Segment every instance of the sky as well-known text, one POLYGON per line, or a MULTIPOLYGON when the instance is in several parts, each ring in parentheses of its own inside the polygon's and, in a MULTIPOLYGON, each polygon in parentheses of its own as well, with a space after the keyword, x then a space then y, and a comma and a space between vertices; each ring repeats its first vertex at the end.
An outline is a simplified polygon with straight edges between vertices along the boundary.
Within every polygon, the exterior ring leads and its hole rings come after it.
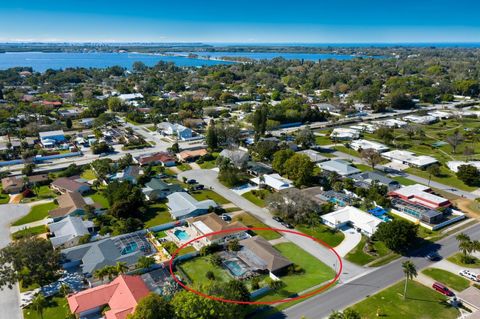
POLYGON ((380 0, 298 0, 294 1, 278 0, 243 0, 239 1, 197 0, 134 0, 0 0, 0 42, 20 41, 61 42, 65 41, 80 42, 165 42, 248 43, 359 43, 480 42, 480 0, 404 0, 400 1, 380 0))

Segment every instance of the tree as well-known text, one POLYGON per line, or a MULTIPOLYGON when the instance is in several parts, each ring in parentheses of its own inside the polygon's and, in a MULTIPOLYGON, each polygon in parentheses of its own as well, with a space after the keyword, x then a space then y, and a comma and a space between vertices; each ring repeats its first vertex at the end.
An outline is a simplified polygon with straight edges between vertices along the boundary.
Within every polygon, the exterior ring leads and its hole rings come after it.
POLYGON ((22 170, 22 174, 29 176, 33 175, 34 171, 34 169, 36 165, 32 163, 29 163, 25 164, 22 170))
POLYGON ((267 105, 263 105, 259 108, 257 108, 253 114, 252 122, 255 132, 255 139, 257 142, 260 137, 261 136, 265 134, 266 130, 266 126, 268 115, 268 107, 267 105))
POLYGON ((329 319, 361 319, 361 318, 360 314, 356 311, 352 309, 346 309, 342 312, 334 311, 329 317, 329 319))
POLYGON ((153 265, 155 264, 155 258, 151 256, 142 256, 138 259, 137 263, 137 267, 142 269, 145 268, 149 268, 153 265))
POLYGON ((127 181, 120 181, 116 180, 108 184, 104 192, 104 194, 109 203, 110 207, 108 213, 118 218, 139 217, 141 216, 145 206, 144 196, 139 186, 133 184, 127 181))
POLYGON ((428 186, 430 186, 431 178, 433 176, 439 176, 441 172, 438 164, 433 164, 429 166, 428 165, 427 169, 426 169, 429 175, 429 179, 428 186))
POLYGON ((266 202, 267 206, 274 214, 279 216, 283 219, 294 224, 299 224, 316 225, 319 221, 319 216, 322 211, 322 207, 298 189, 294 188, 290 188, 279 193, 274 193, 266 198, 266 202))
POLYGON ((50 241, 33 237, 27 237, 22 239, 12 242, 7 246, 0 250, 0 288, 7 286, 11 289, 18 280, 26 287, 33 284, 38 284, 41 286, 48 284, 56 280, 58 275, 57 272, 60 267, 60 253, 52 248, 50 241))
POLYGON ((297 153, 290 157, 285 163, 285 173, 289 179, 292 179, 294 183, 297 187, 308 185, 311 183, 312 177, 312 173, 315 167, 315 165, 306 154, 299 154, 297 153))
POLYGON ((273 169, 283 175, 286 173, 286 164, 287 160, 291 158, 295 153, 290 149, 286 149, 284 150, 280 150, 278 151, 273 155, 272 166, 273 169))
POLYGON ((128 319, 155 319, 174 318, 173 308, 163 297, 155 293, 151 293, 140 300, 138 303, 134 313, 129 316, 128 319))
POLYGON ((414 244, 417 239, 418 226, 404 220, 394 220, 387 223, 381 223, 374 234, 375 238, 385 243, 388 248, 396 252, 404 252, 408 250, 414 244))
POLYGON ((464 139, 463 135, 456 131, 453 135, 447 136, 446 140, 448 144, 452 147, 452 153, 455 154, 458 146, 462 143, 464 139))
POLYGON ((178 143, 174 143, 169 149, 169 151, 170 151, 176 154, 180 152, 180 148, 178 143))
POLYGON ((71 119, 69 117, 66 121, 65 126, 66 124, 67 129, 71 129, 73 124, 71 119))
POLYGON ((409 97, 405 94, 397 92, 393 92, 395 93, 390 94, 388 98, 390 105, 393 109, 401 109, 405 110, 407 109, 411 109, 415 107, 415 104, 410 97, 409 97))
POLYGON ((408 260, 402 263, 402 267, 405 277, 405 282, 403 298, 406 299, 407 288, 408 280, 418 276, 415 264, 409 260, 408 260))
POLYGON ((473 263, 475 259, 470 255, 473 252, 480 251, 480 241, 477 240, 473 241, 469 236, 464 233, 461 233, 456 236, 456 238, 459 243, 459 248, 462 252, 462 262, 466 263, 467 264, 473 263))
POLYGON ((376 169, 375 168, 376 165, 381 163, 382 159, 381 155, 376 151, 373 149, 366 149, 361 151, 361 157, 370 165, 372 169, 376 169))
POLYGON ((215 124, 214 120, 212 119, 209 124, 205 138, 206 143, 209 149, 214 150, 218 148, 218 139, 215 124))
POLYGON ((122 101, 117 97, 110 97, 109 99, 108 97, 107 104, 108 108, 113 112, 121 112, 125 110, 122 101))
POLYGON ((43 314, 45 309, 48 305, 48 302, 42 293, 38 293, 33 299, 30 305, 31 310, 32 309, 43 319, 43 314))
POLYGON ((133 165, 134 161, 133 160, 133 156, 129 153, 127 153, 117 161, 117 165, 119 169, 125 169, 125 168, 130 166, 133 165))
POLYGON ((143 62, 139 61, 135 61, 132 66, 132 68, 135 73, 139 73, 143 72, 147 70, 147 66, 143 62))
POLYGON ((239 244, 239 240, 237 239, 233 239, 229 241, 227 245, 229 251, 239 251, 241 249, 241 245, 239 244))
POLYGON ((389 144, 394 140, 394 137, 391 129, 387 127, 381 127, 377 129, 375 133, 377 136, 377 137, 381 139, 384 143, 389 144))
POLYGON ((480 185, 480 170, 478 170, 475 166, 471 165, 460 165, 456 174, 459 179, 469 186, 476 186, 480 185))
POLYGON ((304 148, 308 148, 315 144, 315 136, 311 129, 307 127, 298 132, 295 138, 295 142, 300 145, 304 148))
POLYGON ((127 272, 129 268, 125 262, 117 262, 115 267, 117 272, 119 273, 117 274, 123 274, 127 272))

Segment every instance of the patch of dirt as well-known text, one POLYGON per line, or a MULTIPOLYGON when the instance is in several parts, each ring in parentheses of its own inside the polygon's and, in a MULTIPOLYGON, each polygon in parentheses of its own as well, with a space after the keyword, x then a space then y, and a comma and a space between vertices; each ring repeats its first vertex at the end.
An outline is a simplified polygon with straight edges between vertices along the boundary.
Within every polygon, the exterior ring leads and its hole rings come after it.
POLYGON ((474 218, 480 218, 480 203, 476 201, 471 200, 464 198, 460 198, 453 200, 453 202, 461 211, 465 212, 467 216, 474 218))

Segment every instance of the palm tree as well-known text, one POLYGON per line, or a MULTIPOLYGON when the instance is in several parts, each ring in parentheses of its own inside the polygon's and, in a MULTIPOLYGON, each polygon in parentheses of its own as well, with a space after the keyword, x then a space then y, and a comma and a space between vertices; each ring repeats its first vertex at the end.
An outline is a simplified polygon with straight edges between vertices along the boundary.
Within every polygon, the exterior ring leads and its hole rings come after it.
POLYGON ((107 276, 107 268, 103 267, 105 268, 102 268, 95 270, 94 275, 94 277, 102 281, 103 282, 105 277, 107 276))
POLYGON ((67 296, 70 292, 71 289, 70 288, 67 284, 62 284, 59 289, 60 294, 63 296, 67 296))
POLYGON ((472 247, 472 242, 470 237, 464 233, 459 233, 461 234, 456 235, 456 239, 459 243, 459 249, 463 251, 462 252, 465 257, 469 255, 468 254, 474 250, 475 250, 473 246, 472 247))
POLYGON ((470 237, 464 233, 461 233, 455 236, 456 240, 460 242, 465 241, 470 241, 470 237))
POLYGON ((124 274, 129 269, 125 262, 117 262, 116 267, 115 265, 115 270, 116 270, 118 274, 124 274))
POLYGON ((44 310, 48 305, 48 303, 43 294, 39 293, 34 298, 31 303, 31 308, 43 319, 43 314, 44 310))
POLYGON ((404 294, 403 296, 405 300, 406 298, 407 288, 407 284, 409 279, 412 279, 418 275, 417 272, 415 264, 409 260, 408 260, 402 263, 402 265, 403 271, 405 275, 405 280, 404 294))

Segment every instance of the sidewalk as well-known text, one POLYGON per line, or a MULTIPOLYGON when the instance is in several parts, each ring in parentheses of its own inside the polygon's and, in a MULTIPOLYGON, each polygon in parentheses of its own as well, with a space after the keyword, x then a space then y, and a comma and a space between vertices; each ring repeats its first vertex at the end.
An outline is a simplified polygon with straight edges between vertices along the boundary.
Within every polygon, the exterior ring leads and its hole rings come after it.
POLYGON ((10 233, 15 233, 15 232, 29 228, 45 225, 46 225, 54 220, 50 218, 46 218, 41 220, 25 224, 17 226, 11 226, 10 229, 10 233))

